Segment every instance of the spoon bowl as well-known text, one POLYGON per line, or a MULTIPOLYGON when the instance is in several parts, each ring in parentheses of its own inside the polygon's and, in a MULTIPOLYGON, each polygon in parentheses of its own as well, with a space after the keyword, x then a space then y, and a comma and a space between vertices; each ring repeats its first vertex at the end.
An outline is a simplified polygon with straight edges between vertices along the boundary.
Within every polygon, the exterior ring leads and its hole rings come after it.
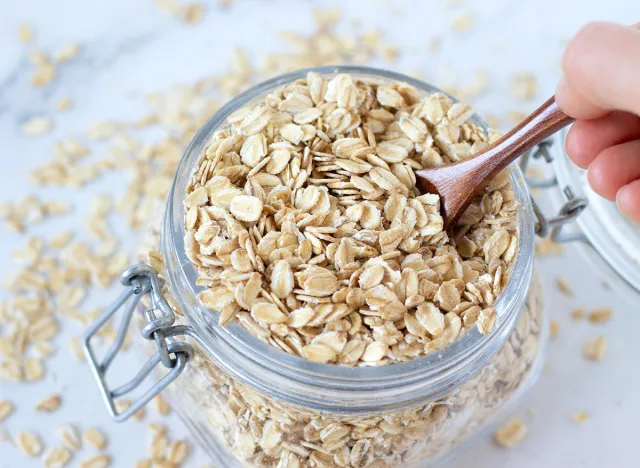
POLYGON ((491 180, 517 158, 542 141, 574 121, 563 113, 558 106, 553 96, 530 115, 514 128, 498 140, 474 156, 446 166, 416 171, 416 184, 421 193, 434 193, 439 195, 441 200, 441 212, 446 230, 450 231, 475 197, 481 193, 491 180))

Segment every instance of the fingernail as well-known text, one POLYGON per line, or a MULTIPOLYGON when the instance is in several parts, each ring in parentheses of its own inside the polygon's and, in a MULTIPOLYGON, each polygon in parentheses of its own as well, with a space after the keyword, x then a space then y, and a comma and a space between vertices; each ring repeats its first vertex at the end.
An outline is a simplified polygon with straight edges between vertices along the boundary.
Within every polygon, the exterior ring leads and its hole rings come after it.
POLYGON ((631 189, 632 188, 627 185, 625 185, 617 191, 616 196, 616 205, 619 211, 623 212, 624 214, 624 209, 622 205, 624 199, 627 191, 631 189))
POLYGON ((566 94, 567 85, 563 77, 559 82, 556 88, 555 93, 555 97, 556 101, 561 108, 563 103, 564 97, 566 94))
POLYGON ((564 78, 560 78, 560 81, 558 82, 558 86, 556 86, 556 100, 558 100, 558 96, 561 96, 565 94, 567 88, 567 84, 564 80, 564 78))

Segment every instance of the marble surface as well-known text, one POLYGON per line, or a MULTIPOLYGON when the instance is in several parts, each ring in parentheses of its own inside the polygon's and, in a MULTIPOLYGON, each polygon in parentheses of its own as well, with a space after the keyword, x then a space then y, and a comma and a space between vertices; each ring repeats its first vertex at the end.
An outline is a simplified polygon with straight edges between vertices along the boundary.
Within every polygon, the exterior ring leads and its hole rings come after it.
MULTIPOLYGON (((37 188, 27 182, 28 173, 50 157, 50 145, 56 138, 79 134, 89 123, 112 118, 130 118, 143 112, 142 102, 132 96, 223 72, 234 47, 244 46, 252 57, 283 48, 276 35, 284 26, 302 32, 311 29, 313 8, 340 4, 346 19, 357 18, 361 29, 379 27, 387 38, 402 48, 401 58, 390 67, 403 72, 420 72, 436 85, 447 84, 454 75, 460 83, 471 82, 476 69, 483 66, 489 73, 490 88, 473 102, 477 110, 503 116, 510 109, 528 110, 533 104, 518 104, 509 93, 509 78, 514 72, 531 71, 538 77, 540 100, 552 93, 560 72, 558 64, 564 41, 585 21, 601 19, 629 22, 640 17, 640 4, 627 0, 591 1, 569 0, 557 1, 462 0, 452 7, 441 1, 281 1, 237 0, 227 9, 212 1, 201 24, 189 27, 154 9, 152 0, 87 2, 79 0, 12 2, 5 0, 0 5, 0 109, 0 201, 14 201, 37 189, 41 196, 73 201, 76 215, 38 225, 32 232, 45 237, 67 226, 80 229, 87 205, 85 193, 117 192, 125 187, 121 177, 112 176, 89 186, 83 194, 69 189, 37 188), (37 33, 34 47, 51 50, 75 41, 83 47, 78 58, 61 68, 55 81, 48 87, 34 90, 28 83, 31 68, 24 53, 28 49, 17 41, 16 30, 21 21, 31 24, 37 33), (40 138, 22 136, 20 124, 35 115, 50 115, 56 124, 53 132, 40 138), (451 34, 449 23, 464 13, 472 13, 475 22, 467 34, 451 34), (57 99, 69 95, 76 105, 64 114, 54 111, 57 99), (433 56, 426 52, 428 42, 434 35, 442 36, 442 50, 433 56)), ((637 364, 640 342, 635 336, 640 323, 639 297, 627 297, 603 286, 603 280, 615 285, 617 279, 593 267, 577 249, 571 246, 563 256, 539 259, 539 267, 549 315, 560 323, 560 333, 547 349, 548 363, 540 381, 515 411, 527 423, 528 435, 518 446, 508 450, 497 448, 486 435, 448 467, 566 468, 637 467, 635 430, 640 416, 640 368, 637 364), (612 306, 615 312, 612 321, 597 327, 585 321, 573 323, 568 313, 574 306, 612 306), (608 338, 609 352, 601 363, 586 362, 580 355, 583 341, 602 333, 608 338), (555 287, 555 277, 564 276, 575 286, 576 297, 564 297, 555 287), (591 417, 582 425, 571 420, 572 412, 587 410, 591 417)), ((150 409, 145 422, 114 423, 109 420, 87 367, 70 359, 66 344, 69 337, 80 335, 81 329, 69 323, 57 339, 60 350, 50 362, 47 380, 32 385, 0 383, 0 399, 12 400, 19 409, 2 424, 11 435, 26 429, 39 431, 48 446, 55 444, 54 429, 68 421, 83 427, 93 424, 109 434, 109 452, 116 467, 128 467, 144 456, 146 443, 145 423, 160 419, 150 409), (35 414, 33 404, 54 391, 63 394, 65 404, 54 414, 35 414)), ((24 243, 18 234, 0 231, 0 276, 12 271, 11 251, 24 243)), ((9 444, 0 442, 0 468, 41 467, 38 459, 27 459, 9 444)), ((92 292, 88 305, 105 305, 115 296, 110 292, 92 292)), ((187 433, 175 415, 166 420, 175 439, 187 433)), ((202 451, 195 449, 186 465, 193 468, 207 463, 202 451)), ((130 371, 138 362, 126 357, 121 369, 130 371)), ((124 246, 132 250, 137 239, 128 236, 124 246)), ((90 452, 87 448, 73 460, 72 467, 90 452)), ((341 27, 345 32, 354 25, 348 19, 341 27)))

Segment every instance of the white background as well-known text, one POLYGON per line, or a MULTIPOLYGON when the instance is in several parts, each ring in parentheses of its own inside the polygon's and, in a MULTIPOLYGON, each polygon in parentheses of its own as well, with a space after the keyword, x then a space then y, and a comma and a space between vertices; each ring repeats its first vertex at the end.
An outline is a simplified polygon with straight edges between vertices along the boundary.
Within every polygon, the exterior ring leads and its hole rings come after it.
MULTIPOLYGON (((353 18, 359 19, 360 29, 381 28, 385 38, 401 47, 401 59, 389 67, 407 73, 419 71, 436 85, 446 85, 454 76, 461 84, 472 82, 476 68, 482 67, 489 71, 490 85, 487 93, 474 101, 477 110, 502 116, 510 109, 530 110, 534 104, 519 105, 510 95, 509 78, 514 72, 531 71, 538 77, 540 102, 552 93, 560 74, 559 61, 565 41, 586 21, 600 19, 631 23, 640 20, 640 4, 630 0, 460 1, 453 7, 440 0, 408 1, 234 1, 230 9, 211 2, 205 19, 196 26, 186 26, 155 9, 151 0, 125 1, 44 0, 24 2, 0 1, 0 201, 14 201, 37 189, 26 180, 29 172, 50 157, 50 145, 56 138, 79 135, 88 125, 107 118, 127 119, 145 112, 141 99, 131 97, 224 71, 234 46, 241 45, 254 57, 284 48, 276 33, 283 28, 312 31, 312 9, 326 5, 341 5, 346 20, 339 29, 348 33, 353 18), (20 22, 29 22, 37 32, 35 46, 49 51, 77 41, 83 47, 80 57, 63 68, 52 86, 35 90, 28 85, 31 67, 15 34, 20 22), (33 115, 52 115, 56 131, 43 137, 31 138, 21 135, 20 124, 33 115), (448 28, 452 20, 464 13, 472 13, 475 22, 467 34, 452 34, 448 28), (70 95, 76 107, 62 115, 54 110, 57 99, 70 95), (442 48, 435 56, 425 52, 430 37, 442 36, 442 48)), ((613 284, 617 281, 605 272, 595 271, 572 247, 561 257, 540 259, 539 269, 545 288, 547 312, 562 325, 559 336, 548 348, 548 363, 540 381, 515 412, 527 422, 528 437, 509 451, 495 447, 487 436, 449 466, 536 468, 541 467, 636 467, 637 423, 640 418, 640 342, 635 331, 640 323, 639 305, 602 286, 603 280, 613 284), (568 313, 574 307, 612 306, 614 318, 603 326, 572 322, 568 313), (608 338, 609 352, 601 363, 586 362, 580 355, 583 341, 602 333, 608 338), (561 274, 577 289, 572 299, 558 293, 553 281, 561 274), (581 425, 571 420, 572 412, 588 410, 590 419, 581 425)), ((145 423, 160 419, 151 409, 145 421, 117 425, 109 420, 87 368, 70 357, 66 340, 83 332, 77 325, 65 324, 57 354, 49 363, 49 373, 45 382, 26 385, 0 383, 0 399, 12 400, 19 409, 3 423, 10 435, 26 429, 37 431, 49 447, 55 443, 54 429, 68 421, 83 427, 94 425, 109 433, 109 450, 117 467, 128 467, 145 455, 145 423), (34 403, 54 391, 63 394, 64 404, 56 413, 43 415, 33 412, 34 403)), ((83 214, 87 212, 86 193, 117 192, 125 187, 122 179, 114 175, 80 192, 68 189, 38 189, 44 198, 73 200, 76 214, 35 227, 31 233, 46 237, 68 226, 82 228, 83 214)), ((0 275, 12 272, 11 250, 23 244, 19 236, 3 229, 0 233, 0 275)), ((28 460, 8 443, 0 443, 0 468, 41 466, 40 460, 28 460)), ((87 306, 105 305, 115 294, 93 293, 87 306)), ((175 438, 187 434, 175 416, 166 420, 175 438)), ((133 373, 139 364, 128 355, 119 369, 133 373)), ((187 465, 202 466, 207 460, 197 449, 187 465)), ((133 248, 136 239, 129 237, 125 246, 133 248)))

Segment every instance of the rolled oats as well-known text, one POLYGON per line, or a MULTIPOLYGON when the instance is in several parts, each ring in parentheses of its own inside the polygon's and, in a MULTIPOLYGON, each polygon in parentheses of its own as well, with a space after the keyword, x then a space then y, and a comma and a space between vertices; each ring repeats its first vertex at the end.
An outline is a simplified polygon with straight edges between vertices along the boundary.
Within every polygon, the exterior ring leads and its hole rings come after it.
POLYGON ((575 294, 572 287, 568 281, 564 278, 560 277, 556 277, 556 285, 559 291, 560 291, 564 294, 572 298, 575 294))
POLYGON ((156 412, 161 415, 164 416, 168 415, 171 411, 171 407, 164 397, 161 394, 154 397, 153 401, 156 412))
POLYGON ((571 310, 571 318, 575 320, 581 320, 585 315, 585 309, 582 307, 577 307, 571 310))
POLYGON ((44 454, 43 461, 45 468, 63 468, 68 465, 72 458, 72 454, 67 448, 63 447, 53 447, 44 454))
POLYGON ((190 182, 184 202, 187 254, 201 275, 198 284, 205 287, 198 297, 205 306, 219 313, 219 324, 237 322, 255 336, 287 352, 318 362, 365 366, 397 363, 433 352, 456 340, 477 323, 482 334, 489 334, 497 318, 492 306, 507 283, 518 246, 516 227, 517 208, 506 172, 493 182, 464 215, 458 227, 460 234, 450 238, 444 230, 438 196, 416 192, 414 170, 455 162, 486 146, 489 137, 469 120, 472 110, 440 93, 425 95, 405 83, 367 81, 342 73, 329 78, 310 72, 306 78, 271 92, 262 103, 234 112, 227 126, 216 131, 190 182), (407 327, 396 327, 403 320, 407 327))
POLYGON ((451 24, 451 29, 455 32, 465 32, 469 30, 472 26, 474 21, 474 17, 470 14, 465 14, 456 18, 451 24))
POLYGON ((573 413, 571 417, 575 422, 580 423, 585 423, 589 418, 589 413, 586 411, 579 411, 574 413, 573 413))
POLYGON ((106 454, 98 454, 85 459, 80 462, 80 468, 108 468, 111 464, 111 457, 106 454))
POLYGON ((17 434, 16 441, 16 445, 24 455, 31 457, 37 456, 41 454, 44 446, 39 436, 32 432, 26 431, 22 431, 17 434))
POLYGON ((84 441, 99 450, 104 450, 107 445, 107 440, 103 433, 98 430, 94 428, 88 428, 83 431, 82 437, 84 441))
POLYGON ((0 402, 0 422, 4 421, 14 410, 14 404, 8 401, 3 400, 1 401, 0 402))
POLYGON ((82 448, 82 444, 80 436, 78 430, 74 426, 70 424, 65 425, 60 427, 56 430, 56 434, 63 444, 65 446, 70 450, 75 452, 82 448))
POLYGON ((67 110, 71 108, 73 104, 72 100, 68 97, 64 97, 60 99, 59 99, 56 104, 56 108, 61 111, 67 110))
POLYGON ((522 420, 518 418, 513 418, 505 424, 494 433, 494 440, 499 446, 507 448, 512 447, 522 441, 522 439, 527 435, 527 429, 522 420))
POLYGON ((20 24, 18 28, 18 37, 21 42, 26 43, 32 42, 34 34, 33 29, 27 24, 20 24))
MULTIPOLYGON (((452 141, 456 131, 443 124, 434 143, 432 121, 424 118, 424 126, 412 111, 396 117, 389 109, 374 109, 359 130, 355 150, 332 160, 339 151, 328 151, 319 144, 343 136, 340 132, 353 133, 359 119, 353 105, 360 105, 351 85, 337 87, 331 100, 325 99, 327 82, 313 77, 308 96, 283 97, 277 110, 292 114, 291 121, 279 122, 262 113, 242 126, 243 135, 254 136, 272 125, 286 126, 281 141, 296 148, 263 146, 247 148, 245 156, 236 142, 230 142, 227 152, 238 152, 250 173, 229 166, 224 156, 208 168, 212 173, 221 160, 227 170, 223 175, 236 184, 236 178, 252 177, 256 183, 239 194, 262 200, 263 208, 288 199, 295 204, 306 186, 322 187, 324 193, 309 193, 304 212, 310 215, 287 224, 298 239, 294 250, 290 235, 268 240, 261 251, 258 244, 273 227, 274 212, 258 218, 248 237, 240 236, 243 246, 215 246, 218 255, 226 269, 231 265, 240 273, 255 272, 265 275, 257 295, 242 288, 242 303, 270 303, 287 316, 287 326, 310 342, 331 349, 340 363, 350 365, 376 363, 364 360, 386 355, 389 363, 397 357, 397 345, 384 345, 386 338, 402 329, 402 321, 423 344, 432 338, 415 317, 419 304, 432 304, 441 283, 482 250, 483 233, 473 231, 490 229, 493 223, 471 217, 464 229, 469 237, 468 247, 477 246, 464 261, 446 250, 437 217, 437 201, 418 200, 413 192, 412 169, 453 162, 459 154, 468 154, 469 133, 478 147, 485 141, 463 122, 467 109, 453 108, 442 96, 427 114, 439 125, 443 119, 452 119, 464 127, 457 143, 452 141), (377 306, 369 307, 365 290, 358 286, 358 268, 371 259, 375 242, 381 243, 377 258, 387 265, 379 283, 393 293, 397 299, 380 289, 368 299, 377 306), (360 233, 350 243, 341 226, 324 224, 327 209, 335 210, 333 199, 340 199, 340 209, 358 205, 360 233), (385 203, 380 202, 386 190, 411 199, 400 209, 395 205, 388 210, 396 214, 384 219, 385 203), (419 242, 402 232, 398 225, 413 222, 423 241, 428 240, 429 250, 413 250, 419 242), (373 327, 400 314, 405 318, 380 331, 382 342, 374 339, 373 327), (298 259, 328 271, 302 272, 298 259), (417 285, 413 274, 401 271, 408 268, 417 270, 417 285), (324 131, 314 128, 318 122, 326 122, 324 131), (301 153, 299 145, 305 145, 312 150, 301 153), (425 256, 424 263, 410 255, 425 256), (326 327, 319 338, 315 332, 326 327), (282 183, 282 190, 271 190, 282 183)), ((381 455, 388 440, 401 445, 400 453, 412 444, 421 445, 423 427, 455 417, 456 407, 444 401, 433 409, 425 407, 422 414, 395 414, 388 418, 376 417, 362 425, 337 417, 324 421, 294 409, 282 408, 279 402, 257 405, 261 395, 247 391, 246 400, 237 396, 242 387, 225 376, 212 391, 223 399, 232 394, 229 407, 240 424, 226 432, 241 453, 254 439, 259 442, 254 455, 258 459, 281 453, 279 466, 364 464, 381 455), (242 402, 253 417, 252 430, 262 433, 249 436, 235 401, 242 402), (411 442, 394 439, 402 425, 414 432, 411 442), (266 412, 273 422, 259 427, 254 422, 266 412), (347 427, 351 431, 349 445, 341 445, 347 427), (282 426, 291 431, 286 440, 279 435, 282 426), (321 425, 321 440, 314 435, 316 425, 321 425), (297 423, 289 425, 287 413, 291 412, 297 423), (377 434, 377 425, 385 432, 377 434)), ((133 153, 124 157, 110 150, 107 157, 89 166, 81 167, 80 160, 91 152, 72 138, 53 145, 55 160, 33 172, 33 180, 44 185, 78 186, 93 180, 103 172, 119 166, 132 170, 135 182, 119 204, 131 228, 139 228, 152 207, 153 198, 164 198, 183 144, 191 138, 192 131, 216 106, 198 95, 181 99, 181 105, 204 109, 189 116, 174 116, 175 112, 167 112, 163 97, 149 96, 156 112, 132 124, 135 129, 159 122, 181 133, 177 140, 173 135, 157 145, 141 147, 124 137, 121 124, 106 122, 88 129, 87 137, 106 140, 133 153)), ((69 277, 56 273, 54 267, 24 270, 14 282, 26 284, 29 291, 49 290, 60 295, 69 290, 65 287, 95 283, 105 286, 117 277, 119 266, 105 268, 109 261, 65 234, 51 240, 51 247, 72 260, 61 262, 69 277), (80 258, 92 264, 89 268, 80 258)), ((292 69, 347 60, 362 61, 377 54, 393 58, 396 54, 393 48, 381 44, 377 31, 365 32, 359 40, 365 47, 350 47, 348 39, 332 35, 324 29, 306 38, 291 34, 297 49, 296 54, 268 57, 266 69, 292 69)), ((54 306, 47 301, 36 305, 43 310, 24 331, 40 356, 50 356, 55 350, 51 342, 58 330, 57 319, 53 318, 54 306)), ((459 309, 448 313, 460 314, 466 330, 474 325, 481 312, 468 304, 483 304, 490 297, 488 289, 477 287, 463 291, 459 309)), ((242 53, 238 53, 235 73, 220 80, 220 89, 233 93, 245 86, 254 71, 242 53)), ((32 56, 36 68, 31 82, 36 86, 47 85, 57 72, 49 57, 42 53, 32 56)), ((199 20, 203 11, 199 3, 180 6, 178 2, 167 1, 173 13, 190 23, 199 20)), ((55 209, 44 204, 32 210, 32 219, 7 218, 7 225, 18 232, 28 229, 29 219, 37 220, 55 209)), ((45 467, 66 466, 71 459, 71 452, 63 447, 53 447, 44 458, 45 467)), ((220 322, 228 322, 237 316, 259 328, 247 307, 240 312, 238 304, 222 310, 220 322)), ((25 370, 16 358, 1 369, 13 379, 21 378, 25 370)), ((396 89, 382 95, 399 106, 398 93, 408 102, 413 98, 411 89, 396 89)), ((193 222, 197 222, 206 200, 189 208, 193 222)), ((70 342, 75 356, 84 360, 77 338, 70 342)), ((72 58, 78 52, 72 47, 57 57, 61 61, 72 58)), ((463 279, 474 283, 475 268, 464 270, 463 279)), ((450 315, 445 325, 455 330, 457 321, 450 315)), ((506 210, 498 224, 513 216, 514 210, 506 210)), ((95 466, 104 466, 109 457, 99 456, 95 466)), ((244 284, 246 279, 225 278, 225 282, 244 284)), ((264 338, 278 338, 275 327, 264 338)), ((172 466, 157 457, 156 466, 172 466)), ((68 100, 62 99, 58 108, 68 108, 68 100)), ((291 347, 293 354, 302 354, 302 348, 291 347)), ((96 439, 87 429, 84 440, 96 439)), ((505 268, 500 276, 506 284, 507 277, 505 268)), ((20 35, 30 41, 31 31, 20 35)), ((145 460, 141 466, 151 466, 152 460, 145 460)), ((103 449, 104 442, 91 444, 103 449)), ((36 125, 35 134, 45 131, 36 125)), ((509 262, 506 253, 500 261, 509 262)), ((235 289, 230 297, 235 302, 235 289)), ((445 302, 449 296, 439 295, 445 302)))
POLYGON ((599 361, 603 358, 606 353, 607 349, 607 344, 606 340, 603 336, 599 336, 595 338, 589 339, 584 343, 583 348, 583 355, 586 359, 594 361, 599 361))
POLYGON ((530 73, 518 73, 511 77, 511 89, 513 94, 517 99, 524 100, 529 100, 534 98, 537 93, 537 83, 535 77, 530 73))
POLYGON ((170 463, 179 464, 183 462, 186 458, 188 453, 188 447, 185 441, 179 440, 171 443, 168 448, 167 453, 167 459, 170 463))
POLYGON ((600 307, 602 308, 597 308, 588 313, 588 317, 589 321, 594 324, 600 324, 605 323, 610 320, 613 312, 611 308, 605 307, 600 307))
MULTIPOLYGON (((365 463, 383 467, 403 466, 419 460, 435 460, 485 425, 532 373, 541 336, 542 309, 539 286, 534 282, 514 331, 488 365, 468 381, 442 397, 400 410, 362 415, 344 414, 317 411, 273 398, 239 381, 214 364, 202 349, 197 348, 192 361, 185 371, 181 386, 166 390, 181 403, 181 410, 187 411, 190 419, 200 424, 236 457, 251 466, 300 466, 359 466, 365 463)), ((298 354, 315 361, 345 364, 378 365, 385 362, 394 346, 382 341, 348 340, 338 325, 344 317, 324 333, 313 333, 308 344, 300 343, 298 354)), ((287 326, 310 332, 309 324, 324 322, 327 314, 334 314, 334 303, 321 303, 317 306, 300 307, 289 313, 287 326)), ((481 314, 482 309, 465 300, 458 308, 445 314, 434 303, 422 303, 416 308, 424 312, 435 311, 444 316, 444 330, 436 342, 456 323, 452 316, 481 314)), ((170 444, 163 425, 150 425, 152 436, 148 456, 155 462, 163 464, 170 444)), ((404 327, 397 323, 398 329, 406 328, 412 337, 408 343, 416 339, 431 340, 431 335, 418 319, 417 311, 404 314, 404 327)), ((367 296, 359 286, 348 292, 339 289, 331 297, 366 306, 367 296)), ((522 424, 515 424, 508 432, 505 428, 496 439, 505 445, 514 444, 524 436, 526 430, 522 424)), ((369 318, 353 311, 346 315, 354 324, 345 335, 362 327, 369 318)), ((151 250, 149 257, 154 259, 158 272, 166 271, 161 254, 151 250)), ((258 303, 276 305, 278 297, 274 293, 270 300, 266 295, 258 296, 258 303)), ((409 256, 402 262, 405 266, 426 261, 419 256, 409 256)), ((433 299, 438 288, 428 294, 418 283, 418 291, 433 299)), ((154 230, 148 240, 157 245, 159 232, 154 230)), ((386 291, 369 298, 384 301, 386 291)), ((374 277, 370 290, 382 285, 374 277)), ((486 317, 491 318, 496 312, 490 307, 486 317)), ((178 322, 183 323, 184 317, 178 312, 178 322)), ((420 353, 424 345, 420 344, 415 353, 420 353)), ((464 320, 458 319, 458 326, 463 326, 464 320)), ((375 335, 387 340, 388 335, 375 335)), ((394 271, 385 268, 385 275, 394 271)), ((430 265, 440 265, 440 260, 430 265)))
POLYGON ((55 52, 53 56, 55 60, 59 63, 67 62, 71 60, 77 56, 80 51, 80 46, 77 44, 70 44, 55 52))
POLYGON ((53 124, 50 118, 43 117, 34 117, 23 124, 21 128, 23 133, 28 136, 35 136, 47 133, 53 128, 53 124))
POLYGON ((54 394, 46 397, 37 404, 35 408, 39 412, 52 412, 58 409, 61 404, 62 400, 59 395, 54 394))

